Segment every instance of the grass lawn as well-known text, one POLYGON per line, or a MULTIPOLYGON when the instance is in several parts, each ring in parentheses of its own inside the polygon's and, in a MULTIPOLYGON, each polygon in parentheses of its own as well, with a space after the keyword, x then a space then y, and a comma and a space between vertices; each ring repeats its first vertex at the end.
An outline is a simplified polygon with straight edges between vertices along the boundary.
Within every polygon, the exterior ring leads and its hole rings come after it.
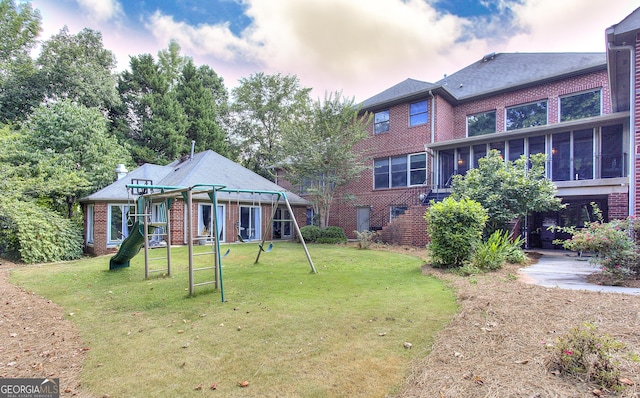
MULTIPOLYGON (((127 397, 172 396, 277 397, 380 397, 396 392, 407 376, 411 360, 427 356, 434 337, 449 321, 456 310, 455 296, 440 281, 421 274, 422 260, 409 255, 328 245, 310 245, 309 249, 318 273, 312 275, 301 245, 277 242, 272 252, 262 254, 260 264, 253 264, 258 248, 255 244, 233 245, 230 253, 223 261, 223 279, 226 302, 222 304, 220 294, 210 286, 196 287, 195 297, 188 297, 187 249, 172 248, 172 277, 156 274, 144 281, 144 256, 141 251, 132 261, 131 267, 109 272, 109 257, 87 258, 73 262, 19 268, 12 272, 11 281, 60 304, 79 329, 84 343, 90 350, 82 372, 82 382, 86 390, 96 396, 127 397), (403 342, 411 342, 412 349, 403 348, 403 342), (246 388, 237 385, 244 381, 250 382, 246 388), (209 389, 215 382, 217 391, 209 389)), ((211 279, 210 270, 196 273, 196 281, 211 279)), ((212 261, 209 255, 194 258, 199 262, 212 261)), ((197 253, 211 249, 203 246, 194 248, 197 253)), ((152 256, 165 253, 152 251, 152 256)))

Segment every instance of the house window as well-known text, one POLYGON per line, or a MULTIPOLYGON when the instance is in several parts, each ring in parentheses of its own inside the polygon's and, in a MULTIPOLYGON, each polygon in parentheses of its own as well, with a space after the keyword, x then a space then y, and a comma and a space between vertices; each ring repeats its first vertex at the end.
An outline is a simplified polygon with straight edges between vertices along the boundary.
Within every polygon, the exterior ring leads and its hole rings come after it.
POLYGON ((390 222, 391 222, 406 212, 407 208, 407 206, 391 206, 390 209, 390 222))
POLYGON ((560 121, 562 122, 601 115, 601 90, 597 90, 566 96, 560 98, 560 121))
POLYGON ((107 243, 113 245, 121 242, 129 235, 129 227, 133 225, 133 218, 129 218, 129 213, 134 210, 134 206, 131 206, 119 204, 108 204, 108 216, 107 243))
POLYGON ((93 244, 94 242, 94 218, 95 220, 94 213, 94 206, 93 204, 89 204, 88 206, 87 204, 86 215, 87 223, 86 236, 86 240, 87 244, 93 244))
POLYGON ((292 239, 292 218, 289 210, 284 207, 278 207, 275 212, 273 221, 272 226, 272 233, 273 239, 292 239))
POLYGON ((376 134, 385 132, 389 131, 389 110, 385 110, 383 111, 379 111, 374 114, 374 133, 376 134))
POLYGON ((547 100, 533 103, 507 108, 506 113, 506 128, 508 131, 518 129, 547 124, 547 100))
POLYGON ((426 154, 421 154, 409 155, 410 163, 410 185, 420 185, 426 183, 426 154))
POLYGON ((419 125, 426 124, 428 120, 428 113, 427 100, 426 100, 410 104, 410 112, 409 125, 410 127, 419 125))
MULTIPOLYGON (((198 206, 198 235, 205 236, 212 236, 213 224, 212 212, 213 206, 212 204, 200 203, 198 206), (207 234, 202 233, 206 227, 207 234)), ((217 209, 218 237, 219 241, 221 242, 225 241, 224 233, 225 221, 225 209, 223 205, 218 205, 217 209)))
POLYGON ((467 116, 467 133, 469 137, 482 135, 496 132, 496 110, 477 114, 467 116))
POLYGON ((252 240, 261 239, 261 208, 254 206, 240 206, 239 234, 243 239, 248 241, 252 240))
POLYGON ((405 155, 387 158, 383 158, 374 160, 374 189, 380 189, 400 187, 404 187, 412 185, 419 185, 424 183, 426 179, 426 154, 422 153, 421 154, 405 155))

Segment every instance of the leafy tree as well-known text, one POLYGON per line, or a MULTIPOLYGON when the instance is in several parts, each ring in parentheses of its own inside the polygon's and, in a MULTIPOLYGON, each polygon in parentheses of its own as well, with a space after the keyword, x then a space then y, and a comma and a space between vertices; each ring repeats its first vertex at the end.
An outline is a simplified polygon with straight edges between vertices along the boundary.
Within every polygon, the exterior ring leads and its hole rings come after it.
POLYGON ((21 173, 29 181, 27 189, 23 190, 23 195, 41 200, 48 199, 53 208, 62 209, 68 218, 72 218, 77 199, 105 186, 113 181, 115 168, 118 163, 131 163, 128 153, 107 130, 107 120, 97 109, 75 104, 68 100, 37 108, 24 124, 19 145, 22 149, 8 156, 21 173))
POLYGON ((508 223, 525 217, 529 212, 538 211, 558 210, 562 208, 561 199, 556 197, 557 189, 553 182, 545 178, 545 154, 535 154, 530 156, 529 160, 524 156, 513 162, 505 161, 499 151, 491 150, 486 157, 479 160, 479 167, 468 171, 465 176, 458 175, 454 176, 452 187, 452 197, 457 199, 468 198, 479 202, 488 212, 489 217, 485 233, 490 236, 494 231, 507 228, 508 223))
POLYGON ((304 186, 304 194, 312 203, 315 211, 320 217, 320 227, 327 227, 332 203, 337 192, 348 183, 356 179, 365 168, 364 159, 353 150, 354 145, 368 136, 367 127, 370 119, 359 117, 353 98, 345 100, 339 92, 332 95, 325 95, 324 101, 317 100, 308 108, 303 108, 305 112, 296 119, 287 121, 283 126, 282 154, 279 156, 287 161, 279 163, 287 170, 287 177, 292 183, 304 186))
POLYGON ((34 10, 29 3, 15 4, 14 0, 0 0, 0 55, 0 122, 9 122, 24 118, 31 108, 41 100, 40 91, 37 87, 35 76, 36 69, 29 53, 36 44, 36 38, 41 30, 41 18, 38 10, 34 10))
POLYGON ((310 101, 310 88, 302 88, 297 77, 289 75, 285 76, 280 74, 268 75, 261 73, 257 73, 247 78, 240 79, 240 85, 232 90, 232 130, 236 133, 237 145, 240 150, 240 159, 244 166, 270 179, 275 178, 269 168, 280 161, 279 157, 282 152, 282 131, 283 125, 297 119, 306 112, 310 101))
POLYGON ((103 47, 101 32, 86 28, 75 35, 70 34, 66 25, 59 33, 43 43, 42 50, 36 61, 39 71, 39 79, 43 85, 44 97, 56 100, 63 99, 69 99, 89 107, 97 107, 106 113, 110 108, 117 105, 120 101, 116 88, 116 76, 114 72, 116 65, 116 60, 114 54, 103 47))
POLYGON ((41 17, 39 11, 32 8, 30 3, 22 3, 18 5, 12 0, 0 0, 0 36, 2 39, 0 42, 0 66, 16 57, 27 54, 36 44, 36 38, 39 34, 41 30, 41 17))

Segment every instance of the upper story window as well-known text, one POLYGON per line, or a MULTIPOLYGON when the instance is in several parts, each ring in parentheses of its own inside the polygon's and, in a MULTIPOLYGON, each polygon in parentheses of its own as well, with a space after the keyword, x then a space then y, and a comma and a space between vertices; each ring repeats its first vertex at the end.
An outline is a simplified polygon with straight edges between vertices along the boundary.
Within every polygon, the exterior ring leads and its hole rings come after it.
POLYGON ((469 137, 493 133, 497 132, 496 131, 496 110, 492 111, 476 114, 467 116, 467 132, 469 137))
POLYGON ((506 109, 506 127, 507 131, 512 130, 547 124, 547 100, 517 106, 506 109))
POLYGON ((565 96, 560 98, 560 120, 561 122, 601 115, 601 91, 599 88, 598 90, 565 96))
POLYGON ((376 134, 389 131, 389 110, 385 110, 383 111, 379 111, 374 114, 374 133, 376 134))
POLYGON ((410 127, 428 123, 428 113, 427 100, 418 102, 412 103, 411 102, 410 107, 409 125, 410 127))
POLYGON ((426 154, 422 153, 421 154, 405 155, 386 158, 374 159, 374 189, 380 189, 411 186, 423 184, 426 179, 426 154))

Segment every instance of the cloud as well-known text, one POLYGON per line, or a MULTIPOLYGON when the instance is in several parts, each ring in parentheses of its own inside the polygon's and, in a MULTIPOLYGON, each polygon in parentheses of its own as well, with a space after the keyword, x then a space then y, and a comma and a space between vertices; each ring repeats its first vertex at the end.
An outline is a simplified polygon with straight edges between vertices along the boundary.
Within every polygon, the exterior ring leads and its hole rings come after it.
POLYGON ((315 95, 322 96, 327 91, 342 90, 347 97, 356 94, 360 101, 409 77, 433 82, 466 66, 490 52, 577 51, 604 51, 604 29, 622 19, 634 9, 624 1, 591 0, 589 7, 585 7, 582 0, 500 0, 491 2, 492 16, 465 18, 437 11, 437 1, 413 0, 282 0, 278 1, 244 0, 245 14, 252 22, 239 34, 234 34, 227 23, 190 26, 158 11, 147 20, 145 26, 165 47, 172 37, 179 42, 185 53, 209 57, 214 68, 228 70, 236 66, 236 71, 296 74, 304 86, 316 88, 315 95))
POLYGON ((116 0, 77 0, 79 6, 87 13, 89 18, 98 22, 103 22, 119 18, 123 16, 123 10, 121 4, 116 0))

